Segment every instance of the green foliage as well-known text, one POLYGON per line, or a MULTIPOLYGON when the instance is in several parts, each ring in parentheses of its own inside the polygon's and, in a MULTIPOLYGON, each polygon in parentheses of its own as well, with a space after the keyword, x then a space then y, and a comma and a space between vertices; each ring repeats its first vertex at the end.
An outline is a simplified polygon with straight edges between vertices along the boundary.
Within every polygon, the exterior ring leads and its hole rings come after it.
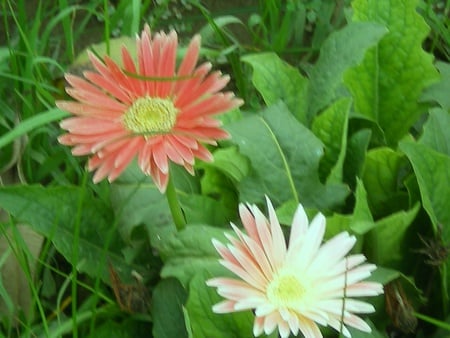
POLYGON ((320 111, 341 95, 343 90, 342 85, 342 79, 345 72, 350 68, 359 64, 367 50, 377 44, 380 39, 386 34, 386 28, 379 24, 367 22, 363 23, 350 23, 341 30, 334 32, 322 45, 320 56, 309 72, 310 80, 310 85, 308 99, 308 118, 310 120, 320 111))
POLYGON ((346 73, 345 82, 354 97, 355 112, 374 122, 382 129, 382 135, 378 135, 377 143, 395 145, 407 133, 409 129, 423 112, 422 108, 417 102, 424 88, 437 80, 437 72, 432 63, 433 57, 422 49, 422 43, 429 30, 423 19, 416 11, 416 1, 404 0, 391 1, 387 0, 374 1, 362 0, 355 0, 353 4, 353 22, 376 22, 385 26, 389 31, 378 44, 365 54, 364 62, 346 73))
POLYGON ((280 102, 269 107, 258 115, 250 116, 228 127, 234 142, 238 144, 240 149, 250 160, 252 167, 251 174, 241 182, 240 189, 242 200, 252 202, 263 202, 263 197, 266 193, 277 205, 292 199, 296 200, 309 207, 324 209, 332 208, 342 203, 348 192, 344 184, 322 184, 319 179, 318 172, 319 162, 323 154, 323 144, 313 133, 300 123, 294 117, 284 104, 280 102))
POLYGON ((52 187, 46 188, 39 186, 25 186, 20 185, 0 188, 0 207, 10 213, 19 221, 27 224, 33 229, 52 241, 59 252, 63 254, 68 261, 72 261, 80 271, 86 272, 109 283, 109 276, 107 268, 109 262, 126 275, 131 275, 131 269, 147 274, 140 266, 127 262, 121 253, 121 249, 126 245, 118 234, 111 217, 111 211, 103 202, 96 198, 86 188, 70 187, 52 187), (77 263, 73 261, 74 254, 78 259, 77 263))
MULTIPOLYGON (((0 313, 0 336, 97 337, 251 337, 254 318, 252 311, 216 315, 211 307, 224 299, 204 283, 211 277, 235 276, 220 264, 212 239, 230 243, 230 222, 241 228, 238 211, 240 201, 263 206, 266 195, 272 200, 286 234, 299 203, 303 204, 310 219, 319 211, 327 218, 326 239, 345 230, 356 236, 357 242, 351 253, 362 254, 379 267, 369 279, 386 284, 399 278, 410 286, 406 293, 420 322, 415 337, 442 337, 448 325, 440 320, 449 316, 450 261, 447 250, 450 239, 450 127, 449 4, 436 0, 274 1, 255 1, 249 6, 227 2, 201 2, 189 0, 137 1, 33 2, 8 0, 0 2, 2 16, 0 39, 0 235, 9 248, 0 253, 0 273, 9 257, 17 260, 30 288, 33 304, 31 317, 16 312, 18 305, 8 292, 7 283, 15 283, 14 277, 0 275, 0 303, 4 303, 9 316, 0 313), (207 145, 214 157, 214 162, 196 161, 192 177, 183 167, 170 164, 170 173, 186 227, 177 230, 167 199, 134 162, 112 183, 93 184, 83 168, 86 158, 76 158, 56 140, 62 132, 56 123, 68 114, 55 108, 54 100, 65 99, 63 72, 81 75, 89 66, 85 48, 120 60, 122 44, 134 54, 134 36, 147 21, 153 30, 176 28, 180 37, 179 57, 183 56, 187 42, 197 30, 202 37, 201 62, 205 59, 232 78, 227 88, 245 101, 245 106, 219 118, 232 138, 214 147, 207 145), (113 293, 109 267, 119 275, 119 296, 126 297, 145 288, 152 297, 150 313, 121 312, 113 293), (32 256, 19 227, 39 233, 45 238, 39 258, 32 256), (415 302, 423 296, 428 302, 415 302)), ((367 334, 350 328, 353 337, 386 337, 393 320, 384 313, 384 296, 372 300, 378 312, 367 320, 373 332, 367 334)), ((324 337, 334 336, 324 328, 324 337)))
POLYGON ((206 270, 213 275, 224 270, 219 264, 217 252, 210 241, 214 238, 221 241, 225 241, 224 233, 223 229, 202 225, 191 225, 180 232, 167 234, 160 234, 157 239, 153 239, 153 244, 159 251, 165 263, 161 273, 161 277, 175 277, 186 287, 194 276, 200 271, 206 270))
POLYGON ((184 319, 183 308, 187 298, 187 294, 181 285, 179 281, 174 278, 169 278, 167 279, 162 279, 155 288, 153 294, 152 306, 153 308, 153 336, 157 338, 168 338, 175 337, 184 338, 189 336, 185 326, 184 319))
POLYGON ((307 119, 306 112, 306 104, 308 80, 299 73, 298 69, 291 66, 286 63, 273 53, 258 53, 260 54, 246 55, 241 60, 248 63, 253 67, 253 74, 252 81, 255 87, 259 92, 267 105, 271 105, 280 100, 284 101, 287 106, 294 116, 302 123, 306 123, 307 119))
POLYGON ((425 88, 422 98, 423 101, 433 101, 439 104, 442 108, 446 109, 450 109, 450 98, 448 94, 448 89, 450 86, 450 64, 441 61, 437 61, 436 65, 441 77, 439 82, 433 84, 427 88, 425 88))
POLYGON ((367 151, 366 158, 362 178, 366 189, 368 193, 368 199, 372 212, 377 218, 383 215, 386 215, 396 210, 402 209, 407 206, 408 201, 407 196, 401 189, 401 177, 402 169, 406 164, 401 154, 387 147, 382 147, 367 151))
POLYGON ((409 142, 405 141, 400 144, 400 149, 406 154, 412 165, 419 184, 424 209, 426 210, 436 230, 439 225, 443 226, 443 237, 450 240, 450 229, 446 226, 450 221, 450 212, 447 202, 450 197, 450 187, 448 183, 450 178, 450 156, 439 153, 423 144, 409 142))
POLYGON ((347 97, 338 101, 327 109, 314 120, 311 129, 316 136, 324 143, 325 148, 323 158, 321 159, 319 171, 321 180, 327 178, 327 182, 338 183, 343 181, 343 167, 346 154, 347 143, 348 121, 351 102, 347 97))
POLYGON ((192 327, 193 337, 205 338, 213 336, 219 338, 226 338, 230 337, 237 338, 243 338, 252 336, 252 322, 253 316, 249 311, 238 313, 228 314, 225 316, 218 314, 214 314, 211 310, 212 306, 221 300, 213 288, 206 287, 205 281, 213 275, 205 272, 196 274, 190 284, 189 295, 188 301, 186 307, 192 327))

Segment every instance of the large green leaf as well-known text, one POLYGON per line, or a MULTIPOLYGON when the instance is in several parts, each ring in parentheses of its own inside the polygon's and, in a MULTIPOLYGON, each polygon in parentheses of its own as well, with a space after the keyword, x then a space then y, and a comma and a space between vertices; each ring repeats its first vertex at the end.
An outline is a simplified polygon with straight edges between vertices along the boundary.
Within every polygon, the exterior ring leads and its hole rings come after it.
POLYGON ((358 179, 355 194, 355 206, 350 225, 351 229, 356 233, 362 235, 373 228, 375 225, 368 203, 367 198, 367 194, 364 187, 362 180, 358 179))
POLYGON ((416 204, 413 208, 407 211, 400 211, 392 214, 376 222, 375 228, 368 233, 367 241, 365 241, 365 250, 370 261, 378 265, 391 268, 398 268, 402 265, 404 257, 410 252, 411 248, 406 245, 407 241, 405 241, 406 231, 412 223, 420 208, 420 204, 416 204))
POLYGON ((348 144, 344 164, 344 180, 353 188, 356 184, 356 178, 362 176, 363 167, 365 160, 366 155, 370 140, 371 134, 371 129, 361 129, 350 136, 350 137, 347 143, 348 144))
POLYGON ((407 163, 406 159, 399 153, 387 147, 372 149, 367 154, 362 177, 367 194, 370 207, 375 218, 385 216, 397 210, 408 208, 408 197, 406 193, 400 189, 401 185, 400 176, 401 178, 401 170, 407 163))
POLYGON ((347 143, 348 118, 351 105, 351 100, 347 97, 336 102, 315 118, 311 128, 313 132, 325 145, 325 153, 320 162, 320 176, 323 181, 328 177, 327 181, 333 183, 339 183, 343 181, 343 171, 344 161, 346 153, 347 143))
POLYGON ((112 217, 112 210, 100 200, 92 195, 86 188, 72 187, 52 187, 46 188, 39 186, 9 186, 0 188, 0 207, 10 213, 20 222, 28 224, 32 229, 50 239, 61 254, 81 271, 100 278, 109 283, 108 261, 124 276, 130 276, 133 269, 148 277, 148 272, 143 270, 141 266, 126 261, 121 251, 125 248, 125 244, 120 237, 112 217), (76 256, 78 261, 73 261, 76 256))
POLYGON ((450 109, 450 97, 449 93, 450 83, 450 64, 440 61, 435 64, 441 76, 441 80, 437 83, 436 83, 425 89, 421 99, 425 101, 434 101, 438 103, 442 108, 446 109, 450 109))
POLYGON ((200 163, 199 167, 212 167, 221 171, 225 175, 235 182, 241 181, 243 177, 247 175, 249 168, 249 162, 246 157, 239 153, 237 147, 229 147, 225 148, 219 148, 213 152, 214 160, 211 162, 204 162, 200 163))
POLYGON ((353 9, 353 22, 377 22, 387 27, 390 31, 376 46, 366 53, 363 63, 347 72, 345 76, 345 83, 353 95, 356 112, 365 116, 379 125, 384 133, 382 141, 394 146, 407 132, 416 121, 422 112, 421 108, 417 102, 421 95, 423 89, 439 78, 438 74, 432 62, 433 57, 422 49, 422 42, 430 30, 423 19, 416 11, 417 2, 410 0, 380 0, 376 1, 364 0, 355 0, 352 5, 353 9))
POLYGON ((173 222, 166 198, 163 194, 160 193, 149 177, 146 177, 136 166, 130 166, 121 177, 111 184, 111 200, 118 223, 119 230, 126 239, 130 238, 134 228, 139 225, 144 224, 149 228, 173 226, 173 222))
POLYGON ((248 202, 264 202, 264 194, 268 195, 277 206, 291 200, 299 201, 307 207, 314 207, 321 210, 332 208, 342 203, 349 191, 344 184, 330 184, 324 185, 319 179, 318 172, 319 162, 323 154, 323 144, 312 132, 297 121, 284 104, 281 102, 269 107, 260 114, 250 116, 228 127, 234 141, 239 147, 241 152, 250 159, 252 169, 249 174, 241 183, 239 187, 241 200, 248 202))
POLYGON ((259 54, 247 55, 242 58, 242 61, 247 62, 253 67, 253 75, 252 80, 254 85, 260 93, 267 105, 271 105, 280 100, 284 101, 287 106, 297 119, 303 123, 306 122, 307 87, 308 83, 307 79, 301 75, 297 69, 289 65, 278 57, 275 53, 261 53, 259 54))
MULTIPOLYGON (((98 327, 91 331, 87 338, 144 338, 149 337, 149 332, 151 329, 151 323, 129 317, 119 323, 116 318, 107 320, 98 327)), ((69 335, 73 332, 67 332, 67 335, 69 335)), ((60 337, 63 335, 60 334, 55 337, 60 337)))
POLYGON ((400 148, 406 155, 412 164, 419 186, 422 199, 422 203, 424 208, 428 214, 436 230, 439 225, 443 225, 442 234, 446 242, 450 242, 450 210, 448 202, 450 201, 450 157, 434 150, 425 145, 417 143, 404 141, 400 143, 400 148))
MULTIPOLYGON (((121 232, 126 239, 130 238, 133 229, 139 225, 144 224, 151 235, 159 232, 158 228, 166 228, 175 229, 166 196, 160 193, 149 177, 143 174, 136 165, 131 165, 111 186, 111 199, 121 232)), ((222 201, 205 195, 200 195, 196 186, 191 185, 192 181, 185 177, 186 173, 183 167, 180 171, 177 166, 171 166, 171 174, 176 186, 180 181, 180 190, 177 186, 178 198, 187 223, 206 223, 216 225, 223 225, 227 223, 229 213, 235 215, 235 210, 228 210, 222 201)), ((224 165, 223 171, 232 170, 231 166, 224 165)), ((207 170, 214 170, 215 166, 209 169, 209 165, 201 164, 207 170)), ((238 176, 238 170, 234 169, 233 173, 238 176)))
POLYGON ((332 33, 323 44, 321 49, 319 58, 310 72, 310 89, 308 97, 308 120, 311 121, 314 116, 322 109, 329 105, 334 100, 342 96, 342 88, 341 86, 344 72, 350 68, 359 64, 363 59, 365 53, 368 49, 376 44, 387 31, 384 26, 374 23, 351 23, 341 30, 332 33))
POLYGON ((190 283, 188 302, 186 306, 190 321, 194 338, 245 338, 252 337, 253 317, 251 311, 247 311, 227 314, 216 314, 212 312, 212 306, 222 300, 217 294, 215 289, 206 286, 206 280, 214 276, 208 273, 204 273, 198 272, 190 283))
POLYGON ((152 243, 158 250, 165 263, 161 273, 161 277, 176 277, 184 286, 188 285, 194 274, 202 270, 206 270, 212 273, 223 270, 218 262, 219 258, 218 254, 211 241, 213 237, 225 243, 224 229, 203 225, 197 225, 189 224, 185 229, 179 232, 163 233, 152 239, 152 243))
POLYGON ((436 108, 431 110, 427 121, 423 128, 424 130, 419 142, 430 147, 435 150, 444 154, 450 156, 450 113, 440 108, 436 108))
MULTIPOLYGON (((237 198, 234 192, 230 192, 225 196, 227 185, 220 191, 221 186, 215 185, 216 190, 215 193, 222 194, 223 199, 216 199, 205 195, 187 194, 180 194, 179 197, 180 203, 187 223, 204 224, 206 223, 215 226, 226 226, 231 218, 235 217, 237 210, 237 198)), ((218 175, 214 181, 220 184, 226 181, 222 175, 218 175)), ((214 175, 213 173, 206 174, 206 178, 209 178, 214 175)), ((205 190, 205 193, 212 193, 214 192, 205 190)))
POLYGON ((160 281, 153 292, 152 302, 153 336, 156 338, 171 338, 175 337, 180 338, 187 338, 188 336, 184 320, 183 309, 187 299, 187 293, 179 282, 174 278, 168 278, 160 281))

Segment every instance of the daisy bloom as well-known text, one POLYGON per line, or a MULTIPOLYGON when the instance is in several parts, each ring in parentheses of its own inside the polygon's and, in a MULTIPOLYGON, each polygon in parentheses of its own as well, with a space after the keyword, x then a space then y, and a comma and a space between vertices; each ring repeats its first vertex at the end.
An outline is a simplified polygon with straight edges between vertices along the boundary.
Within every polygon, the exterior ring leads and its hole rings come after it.
POLYGON ((299 205, 294 216, 288 246, 270 200, 267 198, 269 221, 256 206, 240 205, 239 212, 246 234, 231 224, 238 237, 226 236, 230 242, 227 246, 214 239, 214 245, 221 257, 220 263, 240 279, 221 277, 208 280, 207 285, 217 288, 218 294, 227 299, 213 306, 214 313, 226 313, 253 309, 255 316, 253 335, 270 334, 277 328, 281 337, 288 337, 292 331, 295 336, 300 332, 306 337, 323 337, 317 325, 330 326, 347 337, 351 337, 347 325, 366 332, 371 332, 369 325, 354 313, 366 314, 376 311, 372 305, 353 298, 357 297, 375 296, 384 292, 381 284, 362 280, 370 276, 376 266, 372 264, 362 264, 365 260, 364 255, 358 254, 346 256, 355 244, 356 238, 345 232, 340 233, 322 245, 326 222, 325 217, 320 213, 309 223, 303 207, 299 205))
POLYGON ((63 120, 60 124, 68 133, 59 137, 59 142, 65 145, 73 146, 72 153, 77 156, 89 154, 88 169, 95 172, 93 179, 95 183, 107 177, 110 182, 116 179, 136 156, 138 165, 145 174, 150 175, 161 192, 165 191, 169 176, 169 161, 173 162, 184 167, 189 173, 194 174, 193 165, 196 158, 206 161, 212 161, 212 155, 203 144, 216 145, 217 140, 227 138, 228 134, 221 127, 221 123, 212 117, 217 114, 225 112, 241 105, 243 100, 235 98, 231 92, 221 92, 229 80, 229 76, 224 76, 219 72, 211 72, 211 64, 207 62, 197 67, 200 47, 200 36, 195 36, 191 41, 183 59, 176 70, 176 60, 178 39, 176 32, 172 30, 167 36, 163 31, 152 36, 147 24, 137 40, 137 54, 135 59, 126 48, 122 48, 122 67, 107 56, 102 61, 90 52, 89 57, 95 71, 85 71, 82 78, 67 73, 66 80, 72 86, 65 90, 75 101, 60 101, 55 104, 61 109, 69 112, 75 116, 63 120))

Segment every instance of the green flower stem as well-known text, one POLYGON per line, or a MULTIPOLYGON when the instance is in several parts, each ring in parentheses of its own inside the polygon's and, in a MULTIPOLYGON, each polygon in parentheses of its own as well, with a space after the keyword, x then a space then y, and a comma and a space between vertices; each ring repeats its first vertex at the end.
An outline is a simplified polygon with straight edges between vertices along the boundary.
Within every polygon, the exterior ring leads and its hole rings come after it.
POLYGON ((186 221, 177 197, 176 189, 173 183, 173 181, 171 177, 169 175, 169 179, 166 190, 166 196, 172 216, 173 219, 176 227, 178 231, 180 231, 184 229, 186 225, 186 221))

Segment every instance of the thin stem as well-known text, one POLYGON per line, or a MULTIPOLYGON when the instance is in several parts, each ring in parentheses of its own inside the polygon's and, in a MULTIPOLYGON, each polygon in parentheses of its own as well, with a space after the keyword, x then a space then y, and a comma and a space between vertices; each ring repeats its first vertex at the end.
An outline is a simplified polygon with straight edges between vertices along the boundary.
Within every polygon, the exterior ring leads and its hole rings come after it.
POLYGON ((184 229, 186 225, 186 221, 177 197, 176 188, 170 175, 166 190, 166 196, 172 216, 173 220, 178 231, 180 231, 184 229))

